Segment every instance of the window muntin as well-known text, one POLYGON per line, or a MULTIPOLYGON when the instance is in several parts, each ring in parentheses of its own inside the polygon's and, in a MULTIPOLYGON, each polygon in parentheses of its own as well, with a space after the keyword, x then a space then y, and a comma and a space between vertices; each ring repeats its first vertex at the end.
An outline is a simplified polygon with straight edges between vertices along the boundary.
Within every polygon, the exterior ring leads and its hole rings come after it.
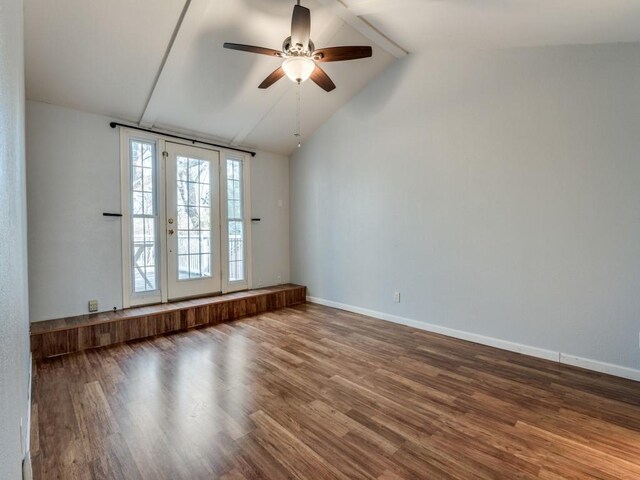
POLYGON ((208 278, 212 276, 212 240, 211 229, 211 166, 210 161, 181 156, 177 156, 177 179, 176 184, 177 192, 177 232, 178 280, 184 280, 200 278, 208 278))
POLYGON ((244 204, 243 165, 243 161, 229 156, 226 160, 227 194, 227 220, 228 264, 228 282, 239 282, 245 280, 245 257, 244 204))
POLYGON ((129 140, 131 176, 131 241, 132 289, 135 294, 158 291, 157 233, 158 221, 156 190, 156 147, 155 142, 133 139, 129 140))

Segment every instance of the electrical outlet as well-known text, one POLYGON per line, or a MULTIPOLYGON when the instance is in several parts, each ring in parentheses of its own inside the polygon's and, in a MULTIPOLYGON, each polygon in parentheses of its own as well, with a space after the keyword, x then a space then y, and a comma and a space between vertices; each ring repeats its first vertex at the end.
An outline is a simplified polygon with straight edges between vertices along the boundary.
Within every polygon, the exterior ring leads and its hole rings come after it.
POLYGON ((400 303, 400 292, 394 292, 394 294, 393 298, 395 303, 400 303))
POLYGON ((88 303, 88 308, 89 312, 97 312, 98 310, 98 300, 90 300, 88 303))
POLYGON ((282 283, 281 278, 281 277, 279 274, 277 277, 277 284, 281 284, 282 283))

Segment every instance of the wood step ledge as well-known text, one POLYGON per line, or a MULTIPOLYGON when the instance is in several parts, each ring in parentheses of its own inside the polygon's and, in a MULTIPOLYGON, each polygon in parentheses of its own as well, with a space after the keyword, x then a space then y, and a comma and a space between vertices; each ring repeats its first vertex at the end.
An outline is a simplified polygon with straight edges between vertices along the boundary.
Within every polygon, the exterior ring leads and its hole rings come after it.
POLYGON ((55 319, 31 323, 31 350, 34 358, 44 358, 135 340, 206 325, 213 325, 306 302, 306 287, 293 284, 286 284, 247 291, 149 306, 131 308, 114 312, 108 312, 55 319))

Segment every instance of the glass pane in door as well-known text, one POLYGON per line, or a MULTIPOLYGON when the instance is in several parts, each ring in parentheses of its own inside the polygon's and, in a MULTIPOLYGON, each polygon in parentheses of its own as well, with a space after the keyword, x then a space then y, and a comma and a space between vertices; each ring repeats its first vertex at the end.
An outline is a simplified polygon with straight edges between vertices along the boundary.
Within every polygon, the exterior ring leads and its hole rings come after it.
POLYGON ((211 163, 206 160, 197 159, 177 155, 177 184, 177 231, 178 279, 183 280, 212 277, 212 260, 211 255, 212 247, 211 224, 211 163))
POLYGON ((158 290, 156 262, 157 258, 157 221, 158 215, 155 194, 155 186, 156 150, 154 142, 134 139, 130 139, 129 143, 131 190, 130 189, 131 199, 130 211, 131 219, 131 245, 132 286, 133 294, 143 294, 158 290))
POLYGON ((245 280, 244 250, 245 252, 244 231, 243 185, 242 170, 242 161, 234 158, 227 158, 227 220, 229 263, 228 268, 229 272, 228 277, 228 282, 238 282, 245 280))

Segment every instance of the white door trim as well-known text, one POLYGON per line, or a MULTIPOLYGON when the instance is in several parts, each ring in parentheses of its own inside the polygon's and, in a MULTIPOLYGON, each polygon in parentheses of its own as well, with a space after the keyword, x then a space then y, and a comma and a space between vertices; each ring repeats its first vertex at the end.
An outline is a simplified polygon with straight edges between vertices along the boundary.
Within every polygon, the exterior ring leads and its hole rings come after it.
POLYGON ((163 242, 162 236, 158 234, 159 226, 164 218, 164 202, 160 201, 164 194, 163 188, 158 180, 163 174, 163 163, 161 159, 161 153, 164 149, 164 141, 157 136, 131 129, 121 129, 120 136, 120 163, 121 185, 121 222, 122 276, 123 308, 141 305, 164 302, 162 291, 163 273, 163 262, 160 262, 160 270, 157 280, 160 285, 158 289, 153 292, 134 294, 133 290, 131 273, 132 269, 131 232, 131 169, 129 145, 131 139, 140 139, 154 144, 155 152, 155 169, 154 182, 156 198, 158 225, 156 233, 156 243, 162 250, 163 242))
POLYGON ((163 226, 162 233, 166 239, 166 254, 167 276, 166 289, 169 300, 217 293, 221 292, 222 277, 221 260, 222 245, 220 227, 220 156, 219 151, 200 148, 193 146, 166 142, 166 153, 165 159, 166 165, 165 174, 166 194, 165 199, 167 220, 163 226), (186 156, 210 162, 210 175, 209 179, 210 193, 210 229, 212 244, 210 253, 211 276, 192 279, 179 279, 177 258, 179 223, 177 212, 177 195, 175 186, 177 169, 177 160, 179 156, 186 156), (173 224, 168 224, 169 218, 174 220, 173 224))
POLYGON ((241 281, 229 282, 229 255, 228 232, 228 209, 225 202, 221 207, 221 236, 223 240, 222 245, 222 293, 227 293, 245 290, 252 288, 251 221, 250 170, 250 156, 235 151, 223 150, 221 153, 221 173, 220 177, 221 187, 221 197, 226 200, 227 196, 227 174, 226 163, 227 159, 240 160, 243 166, 242 178, 243 200, 244 255, 245 275, 245 279, 241 281))
MULTIPOLYGON (((166 205, 166 166, 167 158, 164 154, 168 142, 181 145, 193 146, 192 142, 165 136, 161 134, 149 133, 123 127, 120 130, 121 211, 122 215, 121 231, 122 253, 122 278, 123 308, 148 304, 168 302, 168 271, 166 257, 167 250, 165 228, 167 224, 166 205), (131 209, 129 139, 138 138, 156 143, 156 176, 155 183, 158 199, 158 236, 157 241, 160 248, 159 259, 159 295, 133 295, 131 280, 131 260, 130 237, 131 209)), ((228 156, 243 159, 243 166, 245 255, 246 263, 246 282, 228 282, 228 244, 226 236, 220 234, 221 256, 221 289, 223 293, 253 288, 252 263, 251 208, 251 156, 240 152, 223 148, 217 149, 198 146, 204 150, 219 152, 221 167, 228 156)), ((226 228, 227 211, 222 207, 226 202, 226 169, 220 168, 220 225, 226 228)))

